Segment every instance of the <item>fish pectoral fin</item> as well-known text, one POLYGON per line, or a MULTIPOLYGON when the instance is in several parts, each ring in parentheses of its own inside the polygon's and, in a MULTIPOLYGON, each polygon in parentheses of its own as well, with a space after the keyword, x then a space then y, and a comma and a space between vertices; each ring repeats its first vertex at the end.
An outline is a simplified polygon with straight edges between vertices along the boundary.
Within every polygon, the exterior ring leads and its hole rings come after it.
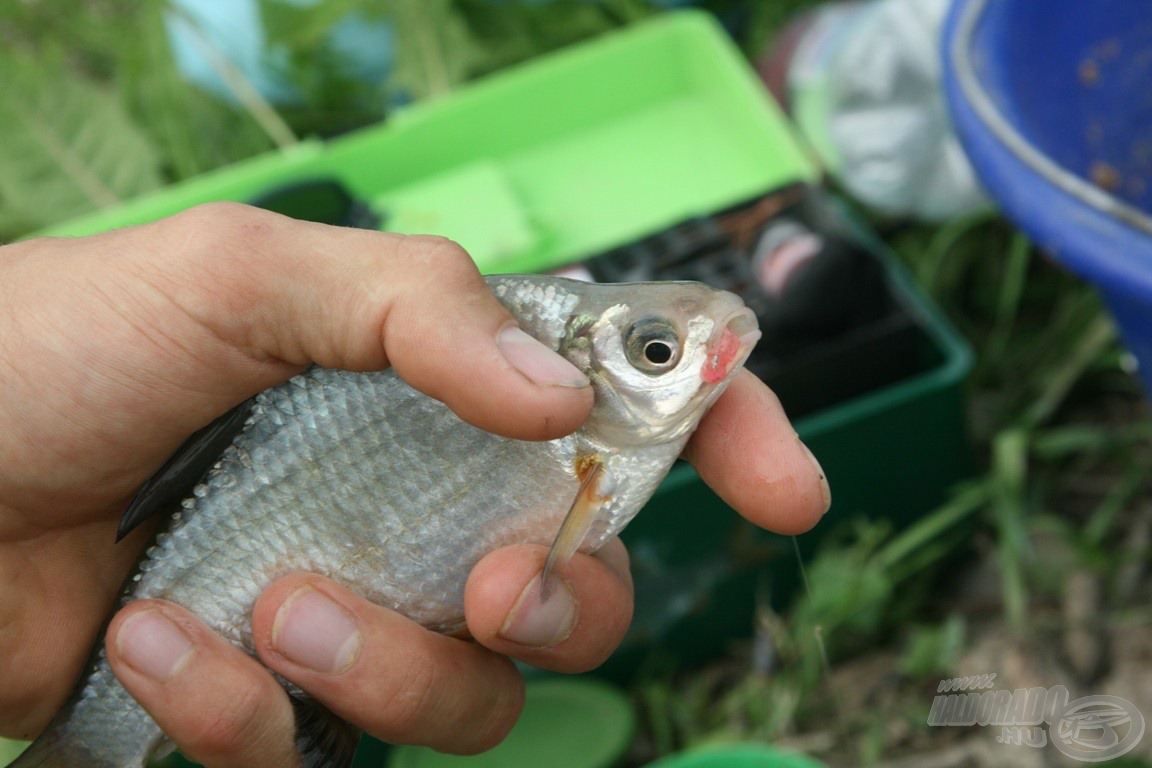
POLYGON ((295 723, 295 743, 303 768, 349 768, 352 764, 360 737, 360 731, 332 713, 315 699, 293 695, 291 699, 295 723))
POLYGON ((134 529, 150 517, 169 508, 188 496, 243 428, 253 408, 254 400, 250 399, 232 409, 189 437, 176 451, 141 487, 122 515, 116 540, 120 541, 134 529))
POLYGON ((603 464, 597 460, 589 464, 585 476, 575 497, 552 544, 544 565, 541 578, 541 598, 546 601, 550 594, 552 583, 552 574, 575 554, 590 529, 606 499, 599 492, 599 483, 603 470, 603 464))

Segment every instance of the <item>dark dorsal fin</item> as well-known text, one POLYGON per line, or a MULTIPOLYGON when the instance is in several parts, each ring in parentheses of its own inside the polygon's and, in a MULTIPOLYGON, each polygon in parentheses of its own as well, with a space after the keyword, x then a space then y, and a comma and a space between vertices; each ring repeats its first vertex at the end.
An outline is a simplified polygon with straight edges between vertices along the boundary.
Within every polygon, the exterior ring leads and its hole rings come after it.
POLYGON ((360 735, 359 730, 333 714, 314 699, 295 695, 291 696, 295 722, 295 742, 303 768, 349 768, 353 762, 360 735))
POLYGON ((253 407, 253 399, 249 399, 232 409, 189 437, 175 452, 141 487, 123 514, 118 531, 117 541, 122 539, 146 519, 186 498, 214 464, 244 426, 253 407))

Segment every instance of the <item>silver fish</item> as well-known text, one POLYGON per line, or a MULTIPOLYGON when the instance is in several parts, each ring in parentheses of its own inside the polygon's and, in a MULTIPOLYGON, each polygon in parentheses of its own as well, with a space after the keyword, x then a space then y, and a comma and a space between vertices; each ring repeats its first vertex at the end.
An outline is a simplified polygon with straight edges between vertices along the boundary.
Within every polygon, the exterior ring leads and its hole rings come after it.
MULTIPOLYGON (((618 533, 653 494, 705 413, 746 358, 759 335, 755 316, 736 296, 697 283, 591 284, 539 276, 489 277, 490 288, 530 335, 562 354, 589 377, 596 393, 591 417, 576 433, 544 443, 499 438, 463 422, 444 405, 410 388, 392 372, 360 373, 314 368, 255 397, 243 427, 171 517, 169 526, 146 552, 122 599, 164 598, 188 608, 233 643, 254 654, 249 615, 256 597, 274 579, 298 570, 322 574, 434 630, 451 633, 464 629, 463 590, 469 571, 486 553, 513 543, 552 544, 545 574, 579 550, 593 552, 618 533)), ((70 701, 14 767, 81 765, 91 768, 129 768, 172 749, 160 728, 117 681, 98 642, 93 663, 70 701)), ((320 730, 345 731, 339 756, 298 731, 297 740, 304 764, 346 765, 355 746, 355 732, 326 712, 320 730)), ((298 709, 319 706, 285 681, 298 709)))

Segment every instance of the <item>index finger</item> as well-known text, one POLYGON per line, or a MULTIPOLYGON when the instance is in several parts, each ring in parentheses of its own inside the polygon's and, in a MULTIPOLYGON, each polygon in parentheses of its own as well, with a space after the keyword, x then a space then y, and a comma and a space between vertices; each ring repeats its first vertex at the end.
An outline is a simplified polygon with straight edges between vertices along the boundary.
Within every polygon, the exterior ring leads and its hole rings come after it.
POLYGON ((701 423, 684 452, 684 457, 694 466, 701 477, 722 499, 753 523, 781 534, 798 534, 810 529, 829 508, 831 499, 828 482, 818 462, 796 433, 775 394, 754 375, 742 369, 701 423))

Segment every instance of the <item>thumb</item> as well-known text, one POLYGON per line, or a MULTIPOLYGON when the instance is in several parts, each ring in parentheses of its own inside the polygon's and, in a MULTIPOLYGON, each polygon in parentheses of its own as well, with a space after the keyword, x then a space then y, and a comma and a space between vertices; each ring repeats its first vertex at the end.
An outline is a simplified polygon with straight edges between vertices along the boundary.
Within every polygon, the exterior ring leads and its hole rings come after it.
MULTIPOLYGON (((430 236, 406 236, 301 222, 246 206, 216 203, 191 210, 155 226, 196 245, 164 267, 183 285, 199 283, 199 290, 175 292, 172 298, 204 327, 257 362, 277 361, 301 367, 311 363, 353 370, 378 370, 391 364, 410 385, 442 401, 465 420, 487 430, 515 438, 548 439, 572 432, 587 416, 593 396, 586 377, 562 357, 517 329, 516 321, 493 296, 467 253, 451 240, 430 236)), ((274 370, 254 383, 265 386, 283 377, 274 370)), ((218 375, 211 370, 201 373, 208 380, 218 375)))

